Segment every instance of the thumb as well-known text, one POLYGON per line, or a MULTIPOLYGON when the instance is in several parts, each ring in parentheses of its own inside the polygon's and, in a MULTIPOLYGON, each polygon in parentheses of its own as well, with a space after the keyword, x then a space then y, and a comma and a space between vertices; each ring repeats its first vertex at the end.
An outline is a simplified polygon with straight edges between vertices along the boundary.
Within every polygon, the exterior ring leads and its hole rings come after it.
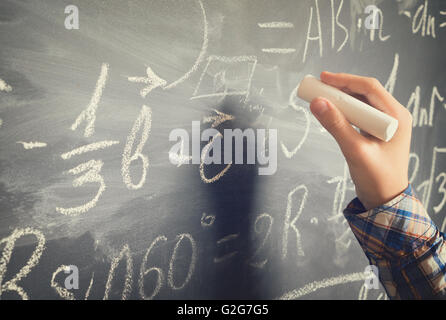
POLYGON ((325 129, 332 135, 339 145, 345 157, 348 158, 355 153, 357 146, 364 141, 365 138, 353 128, 339 109, 334 104, 327 100, 322 98, 315 98, 311 103, 310 107, 311 111, 325 129))

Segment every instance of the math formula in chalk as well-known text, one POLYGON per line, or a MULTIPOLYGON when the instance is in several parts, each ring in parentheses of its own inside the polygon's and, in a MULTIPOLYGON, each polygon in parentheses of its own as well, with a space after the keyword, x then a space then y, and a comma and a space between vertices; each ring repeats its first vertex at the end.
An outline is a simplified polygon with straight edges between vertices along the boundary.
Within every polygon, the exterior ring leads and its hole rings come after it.
POLYGON ((388 299, 383 288, 371 289, 365 285, 367 261, 342 212, 356 194, 347 163, 334 140, 311 113, 307 103, 298 97, 299 84, 306 74, 318 75, 323 71, 353 73, 376 78, 413 116, 413 129, 408 172, 411 185, 442 232, 446 225, 446 141, 445 58, 446 5, 438 0, 373 1, 373 11, 367 10, 368 1, 320 0, 272 2, 244 1, 71 1, 72 8, 65 13, 65 5, 52 0, 24 0, 20 5, 6 2, 0 20, 2 51, 0 62, 0 299, 301 299, 388 299), (271 174, 258 174, 270 167, 271 174))

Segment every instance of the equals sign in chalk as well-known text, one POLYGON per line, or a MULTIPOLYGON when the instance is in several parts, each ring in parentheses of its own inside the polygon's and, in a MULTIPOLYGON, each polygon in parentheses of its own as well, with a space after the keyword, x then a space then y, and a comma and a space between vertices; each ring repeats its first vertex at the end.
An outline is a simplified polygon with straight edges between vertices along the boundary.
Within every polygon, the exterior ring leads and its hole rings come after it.
MULTIPOLYGON (((442 23, 438 26, 441 28, 446 27, 446 22, 442 23)), ((440 11, 440 15, 445 16, 446 16, 446 11, 440 11)))
MULTIPOLYGON (((277 21, 279 22, 272 22, 258 23, 259 28, 276 29, 287 29, 294 28, 294 24, 289 22, 277 21)), ((288 54, 293 53, 297 50, 293 48, 264 48, 263 47, 262 52, 268 53, 281 54, 288 54)))

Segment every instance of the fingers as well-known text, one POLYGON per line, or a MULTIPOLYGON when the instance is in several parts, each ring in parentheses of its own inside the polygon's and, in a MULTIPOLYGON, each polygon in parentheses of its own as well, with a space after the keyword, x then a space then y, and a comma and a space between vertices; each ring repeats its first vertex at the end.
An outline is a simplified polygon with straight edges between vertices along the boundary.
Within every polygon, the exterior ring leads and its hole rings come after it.
POLYGON ((393 97, 390 93, 388 93, 378 80, 374 78, 363 77, 355 75, 342 73, 337 74, 328 72, 321 72, 321 80, 327 84, 338 88, 353 95, 362 95, 367 98, 367 99, 372 106, 394 117, 398 116, 401 112, 400 108, 403 108, 393 97))
POLYGON ((382 141, 372 135, 371 135, 365 131, 361 129, 359 131, 361 135, 371 141, 373 141, 377 143, 381 143, 382 141))
POLYGON ((312 112, 321 124, 335 139, 339 145, 345 157, 348 159, 356 155, 359 145, 367 143, 367 139, 355 130, 350 124, 342 113, 328 100, 321 98, 316 98, 311 103, 310 108, 312 112))
MULTIPOLYGON (((367 103, 397 119, 399 123, 398 129, 391 141, 397 142, 400 140, 404 140, 406 136, 411 134, 412 126, 412 119, 410 112, 395 99, 381 84, 377 79, 342 73, 337 74, 328 72, 321 72, 321 80, 327 84, 335 87, 367 103)), ((370 141, 375 140, 369 135, 362 134, 370 141)))

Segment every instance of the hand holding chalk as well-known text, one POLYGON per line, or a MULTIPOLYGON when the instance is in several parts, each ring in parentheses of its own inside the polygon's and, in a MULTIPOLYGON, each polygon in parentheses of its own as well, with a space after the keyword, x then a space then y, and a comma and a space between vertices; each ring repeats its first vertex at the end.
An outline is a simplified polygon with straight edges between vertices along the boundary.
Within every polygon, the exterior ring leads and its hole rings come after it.
POLYGON ((394 98, 376 79, 347 74, 338 74, 323 72, 320 81, 312 77, 306 77, 300 86, 298 93, 303 99, 311 101, 310 109, 319 121, 335 139, 338 143, 349 167, 351 177, 355 185, 356 194, 367 210, 377 207, 390 201, 406 189, 409 183, 408 176, 409 157, 412 125, 412 114, 394 98), (361 134, 352 127, 352 123, 370 134, 361 134), (369 104, 353 98, 350 94, 358 97, 369 104), (371 134, 381 137, 376 139, 371 134))
POLYGON ((298 92, 298 96, 304 100, 309 102, 318 97, 322 97, 332 102, 344 115, 349 122, 364 131, 386 142, 392 138, 398 127, 398 120, 347 94, 338 89, 328 85, 322 82, 311 75, 307 75, 302 81, 299 86, 298 92))

